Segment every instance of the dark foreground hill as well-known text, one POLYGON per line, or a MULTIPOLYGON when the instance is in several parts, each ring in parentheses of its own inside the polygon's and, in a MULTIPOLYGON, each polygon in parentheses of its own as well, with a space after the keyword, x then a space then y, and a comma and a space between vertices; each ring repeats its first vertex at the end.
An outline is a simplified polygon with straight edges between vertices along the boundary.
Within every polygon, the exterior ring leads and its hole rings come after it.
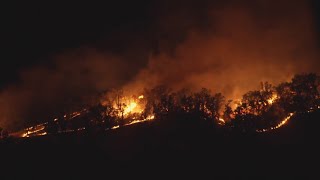
POLYGON ((318 174, 319 161, 318 134, 320 111, 311 113, 296 115, 286 126, 271 132, 259 134, 238 134, 222 130, 215 130, 209 127, 193 122, 187 122, 180 120, 174 120, 163 122, 155 121, 138 124, 104 132, 88 132, 84 131, 71 134, 50 135, 23 139, 9 139, 1 142, 0 148, 1 154, 2 176, 13 179, 17 177, 45 179, 55 177, 63 179, 67 177, 88 177, 92 179, 110 179, 114 177, 136 177, 140 178, 145 177, 152 179, 162 177, 168 179, 176 177, 180 179, 186 177, 192 178, 221 176, 226 177, 257 176, 260 180, 264 177, 276 179, 280 176, 289 177, 298 175, 305 177, 313 176, 318 174))

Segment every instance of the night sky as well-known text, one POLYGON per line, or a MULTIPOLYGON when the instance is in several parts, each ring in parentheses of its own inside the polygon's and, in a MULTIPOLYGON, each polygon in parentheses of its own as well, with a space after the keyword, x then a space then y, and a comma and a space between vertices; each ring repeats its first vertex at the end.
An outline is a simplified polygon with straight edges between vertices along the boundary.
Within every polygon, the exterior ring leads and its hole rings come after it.
POLYGON ((77 3, 69 3, 42 2, 33 3, 27 2, 12 4, 5 8, 6 19, 3 27, 5 31, 1 42, 4 48, 2 53, 1 82, 2 87, 18 78, 17 75, 22 68, 26 68, 40 64, 47 64, 52 56, 70 49, 85 46, 90 46, 103 49, 103 50, 119 52, 129 47, 125 44, 130 42, 132 39, 126 39, 135 36, 145 34, 146 29, 151 27, 151 19, 149 11, 150 3, 139 1, 134 3, 130 1, 110 1, 109 3, 103 4, 77 3))
POLYGON ((5 8, 5 12, 6 16, 5 20, 3 37, 1 42, 5 48, 2 54, 3 64, 1 67, 1 87, 19 79, 18 74, 20 70, 41 64, 47 65, 52 60, 52 56, 66 52, 72 49, 84 47, 92 47, 99 50, 119 54, 127 53, 129 52, 139 56, 144 52, 156 52, 158 47, 159 41, 168 41, 167 44, 171 44, 172 48, 183 38, 183 34, 192 26, 197 26, 194 24, 185 25, 179 29, 180 33, 167 31, 164 29, 159 29, 159 21, 164 16, 168 16, 177 10, 183 11, 186 8, 196 16, 201 15, 200 11, 207 7, 208 1, 199 2, 185 1, 183 3, 176 1, 163 1, 147 0, 129 1, 125 0, 115 1, 111 1, 101 4, 92 3, 88 2, 84 3, 71 3, 41 2, 33 3, 27 2, 12 4, 5 8), (191 4, 195 4, 190 10, 191 4))
MULTIPOLYGON (((312 71, 319 70, 319 64, 315 57, 320 46, 319 34, 320 30, 320 1, 284 1, 249 0, 242 4, 236 1, 186 0, 182 1, 174 0, 138 0, 134 1, 122 0, 114 1, 110 0, 102 4, 88 3, 56 3, 56 1, 11 3, 4 5, 1 37, 2 51, 1 55, 0 86, 2 93, 1 106, 16 107, 16 98, 24 102, 19 108, 24 112, 10 117, 11 110, 0 112, 2 119, 19 119, 23 117, 36 118, 35 113, 39 111, 44 113, 38 117, 45 117, 47 112, 52 112, 60 104, 52 105, 51 99, 46 96, 54 94, 62 99, 71 94, 75 96, 81 96, 112 86, 123 86, 129 81, 136 80, 138 85, 129 83, 128 87, 145 85, 151 82, 160 83, 167 83, 178 88, 204 86, 211 82, 207 77, 217 74, 222 81, 211 86, 233 97, 244 91, 228 90, 235 84, 249 78, 237 79, 224 86, 220 85, 228 81, 230 77, 226 76, 224 72, 230 73, 237 66, 247 63, 258 69, 257 78, 250 80, 258 84, 260 79, 265 80, 274 79, 279 76, 279 80, 285 80, 294 73, 299 72, 296 66, 302 64, 309 64, 298 68, 304 71, 308 70, 312 71), (246 58, 259 57, 269 57, 283 58, 283 64, 277 60, 271 61, 266 66, 271 69, 279 66, 288 68, 283 75, 266 69, 261 70, 260 65, 252 65, 256 62, 246 58), (212 63, 208 60, 201 61, 199 66, 193 67, 192 61, 187 58, 193 57, 201 59, 210 58, 222 59, 212 63), (278 46, 273 44, 262 36, 269 36, 275 39, 283 37, 278 46), (77 83, 48 94, 48 90, 59 86, 64 87, 69 81, 77 83), (63 75, 68 73, 71 66, 76 68, 70 72, 70 78, 61 83, 63 75), (105 72, 99 68, 105 65, 111 67, 105 72), (185 65, 194 69, 177 69, 185 65), (106 85, 101 81, 118 81, 106 85), (34 96, 40 92, 45 92, 40 97, 34 96), (304 14, 300 20, 295 18, 300 17, 299 13, 304 14), (250 50, 250 55, 242 53, 250 50), (50 82, 52 86, 42 85, 50 82), (265 76, 258 73, 264 71, 265 76), (226 50, 226 54, 219 53, 226 50), (88 88, 91 84, 95 88, 88 88), (286 35, 289 31, 294 33, 286 35), (191 76, 186 75, 192 71, 191 76), (100 79, 91 81, 87 79, 100 79), (76 93, 80 88, 82 92, 76 93), (251 48, 258 46, 256 50, 251 48), (286 66, 292 63, 292 67, 286 66), (104 74, 107 78, 101 78, 104 74), (287 47, 282 50, 278 48, 287 47)), ((248 88, 256 87, 245 83, 248 88)), ((246 74, 256 73, 251 71, 246 74)))
MULTIPOLYGON (((188 4, 192 4, 195 12, 199 11, 197 15, 201 16, 201 10, 208 4, 214 4, 210 1, 194 1, 190 0, 181 2, 175 1, 161 1, 149 0, 127 1, 126 0, 114 1, 111 0, 103 4, 88 3, 74 3, 38 2, 33 3, 29 2, 12 3, 4 7, 4 22, 2 22, 2 35, 1 39, 2 49, 1 57, 2 61, 0 81, 0 87, 3 87, 10 83, 19 79, 18 74, 21 69, 40 64, 47 64, 51 59, 52 55, 67 51, 69 49, 87 46, 97 48, 103 51, 110 51, 115 53, 119 53, 134 48, 153 51, 157 51, 158 42, 161 38, 165 38, 173 44, 183 37, 169 32, 161 32, 157 28, 159 17, 169 14, 173 11, 184 8, 188 4)), ((310 2, 318 29, 320 27, 320 13, 319 15, 320 3, 315 0, 310 2)), ((292 1, 288 1, 288 7, 292 1)), ((180 29, 183 31, 187 29, 180 29)))

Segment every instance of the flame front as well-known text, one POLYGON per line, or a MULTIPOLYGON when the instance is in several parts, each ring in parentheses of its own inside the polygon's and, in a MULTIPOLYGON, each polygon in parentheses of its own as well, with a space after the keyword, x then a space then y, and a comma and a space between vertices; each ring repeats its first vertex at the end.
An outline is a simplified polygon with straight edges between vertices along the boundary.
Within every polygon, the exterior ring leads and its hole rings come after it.
POLYGON ((290 113, 289 115, 278 124, 276 126, 266 129, 256 130, 256 132, 266 132, 277 129, 285 125, 286 123, 287 125, 287 123, 291 118, 294 114, 295 113, 290 113))
POLYGON ((141 95, 137 98, 132 98, 134 97, 128 98, 130 97, 125 97, 121 98, 120 102, 115 103, 113 104, 114 108, 119 110, 118 117, 121 118, 122 116, 126 117, 133 113, 140 114, 143 112, 144 107, 141 103, 141 101, 144 97, 145 96, 141 95), (120 104, 121 104, 121 106, 117 105, 120 104))
POLYGON ((135 112, 134 111, 137 106, 137 103, 135 102, 131 102, 124 110, 124 115, 127 115, 131 113, 131 112, 135 112))
MULTIPOLYGON (((125 126, 152 120, 156 117, 151 114, 144 118, 141 116, 143 112, 144 106, 142 99, 144 99, 144 95, 141 95, 137 97, 132 97, 126 96, 118 99, 118 101, 115 101, 112 106, 116 111, 116 117, 125 119, 124 127, 125 126)), ((41 124, 27 128, 13 134, 14 136, 19 137, 41 136, 49 134, 46 131, 46 127, 48 124, 48 122, 41 124)), ((69 114, 66 114, 62 117, 70 122, 70 121, 80 117, 85 114, 88 113, 88 109, 84 108, 84 109, 80 111, 76 111, 69 114)), ((80 127, 76 129, 71 129, 59 130, 58 133, 67 133, 79 131, 82 131, 86 129, 85 127, 80 127)), ((105 130, 112 130, 117 129, 121 127, 121 126, 117 124, 105 130)), ((59 123, 59 119, 54 117, 53 122, 55 123, 59 123)), ((107 105, 108 101, 102 101, 103 106, 107 105)))

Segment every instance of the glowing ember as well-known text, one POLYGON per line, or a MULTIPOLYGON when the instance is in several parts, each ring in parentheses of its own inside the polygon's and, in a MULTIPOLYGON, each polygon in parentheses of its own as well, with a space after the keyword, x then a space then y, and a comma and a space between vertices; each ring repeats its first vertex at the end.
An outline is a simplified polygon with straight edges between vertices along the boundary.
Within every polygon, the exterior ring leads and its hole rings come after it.
POLYGON ((28 137, 28 133, 24 133, 20 136, 23 137, 28 137))
POLYGON ((42 132, 44 133, 40 133, 37 135, 42 136, 47 135, 47 132, 42 132))
POLYGON ((152 120, 156 117, 154 115, 150 115, 145 119, 148 120, 152 120))
POLYGON ((77 131, 85 130, 85 127, 81 127, 83 128, 78 128, 77 131))
POLYGON ((273 128, 275 129, 279 128, 287 123, 290 118, 294 115, 294 113, 290 113, 288 117, 287 117, 280 123, 275 127, 273 128))
POLYGON ((149 119, 146 119, 142 120, 135 120, 131 122, 130 123, 125 125, 126 126, 138 123, 144 122, 148 120, 149 119))
POLYGON ((272 97, 267 100, 267 101, 269 104, 273 104, 274 102, 278 97, 276 94, 273 94, 272 97))
POLYGON ((116 129, 120 127, 118 124, 117 126, 114 126, 110 129, 116 129))
POLYGON ((141 95, 137 98, 139 99, 143 99, 144 97, 145 96, 141 95))
POLYGON ((221 118, 217 119, 219 120, 218 124, 223 125, 225 124, 225 120, 221 118))
POLYGON ((142 120, 135 120, 127 124, 124 125, 126 126, 134 124, 139 123, 140 123, 152 120, 155 118, 154 115, 151 115, 142 120))
POLYGON ((20 137, 24 137, 37 136, 46 135, 46 132, 44 132, 45 130, 45 124, 48 124, 46 123, 42 123, 44 124, 40 124, 33 127, 31 127, 24 129, 22 134, 16 136, 20 137))
POLYGON ((277 129, 285 125, 290 119, 294 114, 295 113, 290 113, 289 116, 288 116, 277 125, 273 127, 267 129, 257 130, 255 131, 258 132, 266 132, 277 129))
POLYGON ((81 113, 79 112, 75 112, 71 114, 71 119, 72 119, 76 117, 81 115, 81 113))

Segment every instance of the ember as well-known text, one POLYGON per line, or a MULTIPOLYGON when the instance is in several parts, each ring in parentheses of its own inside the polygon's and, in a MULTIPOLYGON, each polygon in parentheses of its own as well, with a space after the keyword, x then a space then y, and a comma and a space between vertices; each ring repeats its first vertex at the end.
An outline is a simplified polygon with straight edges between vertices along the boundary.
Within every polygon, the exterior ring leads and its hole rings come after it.
POLYGON ((257 130, 255 131, 260 133, 262 132, 266 132, 277 129, 285 125, 291 118, 294 114, 295 113, 290 113, 288 116, 277 125, 273 127, 268 128, 268 129, 257 130))

